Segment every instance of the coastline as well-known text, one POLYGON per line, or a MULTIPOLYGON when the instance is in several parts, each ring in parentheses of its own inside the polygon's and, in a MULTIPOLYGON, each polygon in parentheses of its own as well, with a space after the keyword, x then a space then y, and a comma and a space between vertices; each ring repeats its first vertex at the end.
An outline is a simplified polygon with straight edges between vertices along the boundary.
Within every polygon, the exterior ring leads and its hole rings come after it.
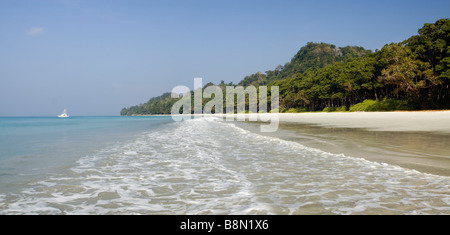
MULTIPOLYGON (((355 128, 359 128, 374 131, 389 131, 412 132, 426 132, 433 133, 450 134, 450 110, 444 110, 442 111, 403 111, 381 112, 322 112, 288 113, 275 113, 253 114, 194 114, 191 116, 216 117, 227 117, 231 116, 235 119, 238 117, 243 117, 247 120, 251 117, 263 117, 278 116, 280 124, 284 123, 297 124, 305 124, 324 127, 355 128)), ((169 114, 161 114, 159 115, 131 115, 134 116, 173 116, 169 114)), ((185 116, 183 113, 176 116, 185 116)))
MULTIPOLYGON (((257 133, 261 122, 248 121, 251 116, 268 115, 274 117, 278 114, 279 122, 279 130, 273 133, 259 133, 279 138, 297 142, 305 146, 319 149, 327 152, 366 159, 375 162, 392 164, 430 174, 446 176, 450 176, 450 148, 447 143, 450 143, 450 111, 406 111, 384 112, 329 112, 262 114, 224 114, 194 115, 206 117, 227 117, 232 116, 236 119, 239 115, 244 115, 247 121, 244 123, 254 125, 239 125, 257 133)), ((160 115, 146 115, 150 116, 162 116, 160 115)), ((243 122, 236 121, 238 125, 243 122)))
MULTIPOLYGON (((450 146, 450 111, 428 111, 424 112, 342 112, 328 113, 324 112, 318 113, 279 113, 280 126, 278 131, 273 133, 260 133, 283 139, 297 142, 305 146, 319 149, 327 152, 366 159, 375 162, 392 164, 430 174, 445 176, 450 176, 450 146)), ((258 131, 255 124, 253 131, 258 131)))
POLYGON ((324 112, 320 113, 280 113, 280 122, 289 123, 302 123, 328 127, 357 128, 361 128, 373 131, 395 131, 418 132, 425 132, 450 134, 450 111, 403 111, 399 112, 336 112, 328 113, 324 112))

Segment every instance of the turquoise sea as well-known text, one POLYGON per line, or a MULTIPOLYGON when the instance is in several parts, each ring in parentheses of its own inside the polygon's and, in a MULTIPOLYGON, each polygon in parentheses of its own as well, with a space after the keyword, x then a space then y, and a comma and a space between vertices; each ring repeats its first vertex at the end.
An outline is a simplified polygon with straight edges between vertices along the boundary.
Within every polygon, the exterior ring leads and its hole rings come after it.
POLYGON ((91 154, 100 149, 131 139, 144 131, 154 129, 163 124, 172 122, 171 117, 116 117, 72 117, 68 118, 48 117, 0 117, 0 194, 12 190, 20 189, 22 183, 45 177, 63 171, 81 157, 91 154))
POLYGON ((215 118, 204 118, 174 122, 171 117, 72 117, 64 119, 53 117, 0 117, 0 214, 450 214, 450 177, 427 174, 390 164, 373 162, 360 158, 331 153, 304 146, 300 143, 263 135, 244 127, 247 123, 222 122, 215 118))

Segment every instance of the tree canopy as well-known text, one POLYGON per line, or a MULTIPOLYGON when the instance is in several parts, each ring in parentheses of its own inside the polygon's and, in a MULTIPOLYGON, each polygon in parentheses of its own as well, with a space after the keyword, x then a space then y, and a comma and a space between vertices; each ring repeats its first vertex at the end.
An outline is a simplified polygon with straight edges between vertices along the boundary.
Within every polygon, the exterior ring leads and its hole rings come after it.
MULTIPOLYGON (((325 111, 365 110, 369 111, 407 109, 450 109, 450 19, 441 19, 433 23, 427 23, 418 30, 418 35, 413 36, 402 42, 386 44, 383 48, 375 52, 356 46, 339 47, 330 44, 310 42, 299 50, 290 61, 284 65, 278 65, 275 69, 246 76, 246 77, 236 85, 245 86, 255 85, 280 86, 280 111, 325 111)), ((169 114, 171 107, 177 100, 170 97, 170 93, 166 93, 161 96, 150 99, 147 103, 122 109, 121 115, 149 114, 169 114)), ((219 85, 225 93, 225 85, 233 85, 232 83, 226 84, 223 80, 219 85)))

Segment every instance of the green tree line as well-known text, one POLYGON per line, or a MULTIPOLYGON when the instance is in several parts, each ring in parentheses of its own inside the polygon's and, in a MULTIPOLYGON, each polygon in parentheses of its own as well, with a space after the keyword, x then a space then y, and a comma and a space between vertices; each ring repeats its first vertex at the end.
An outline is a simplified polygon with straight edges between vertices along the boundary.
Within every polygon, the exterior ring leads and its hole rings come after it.
MULTIPOLYGON (((418 30, 418 34, 411 37, 402 42, 386 44, 382 49, 372 52, 361 47, 351 46, 341 48, 331 44, 310 42, 299 50, 295 56, 287 63, 264 73, 260 72, 247 76, 237 84, 226 84, 223 80, 219 85, 225 92, 225 86, 230 85, 248 86, 252 85, 257 86, 263 85, 280 87, 280 107, 282 112, 321 111, 369 111, 402 110, 450 109, 450 19, 441 19, 433 23, 427 23, 418 30)), ((121 115, 164 114, 170 114, 171 107, 178 99, 172 99, 169 92, 156 97, 143 104, 122 109, 121 115)))

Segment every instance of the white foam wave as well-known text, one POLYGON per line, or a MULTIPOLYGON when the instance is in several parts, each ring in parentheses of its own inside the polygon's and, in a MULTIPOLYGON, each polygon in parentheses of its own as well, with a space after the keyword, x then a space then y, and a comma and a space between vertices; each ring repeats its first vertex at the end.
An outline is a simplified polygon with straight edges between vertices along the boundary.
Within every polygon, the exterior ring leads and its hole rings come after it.
POLYGON ((150 131, 132 141, 100 150, 97 154, 79 159, 74 167, 67 173, 36 182, 17 195, 0 196, 2 213, 9 214, 21 213, 30 214, 235 214, 350 214, 354 213, 387 214, 450 214, 449 177, 430 175, 388 164, 372 162, 364 159, 332 154, 291 142, 250 132, 228 122, 218 122, 213 118, 189 120, 168 125, 157 132, 150 131))

